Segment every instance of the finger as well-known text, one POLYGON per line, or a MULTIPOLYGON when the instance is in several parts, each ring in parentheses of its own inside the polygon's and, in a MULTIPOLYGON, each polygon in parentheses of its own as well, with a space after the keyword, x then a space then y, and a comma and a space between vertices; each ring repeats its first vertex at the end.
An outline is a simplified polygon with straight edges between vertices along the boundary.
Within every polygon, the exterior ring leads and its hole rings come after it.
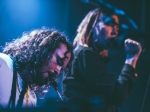
POLYGON ((125 40, 124 43, 129 43, 131 39, 129 38, 125 40))
POLYGON ((141 43, 138 43, 138 42, 131 39, 126 39, 125 42, 127 44, 134 44, 139 45, 141 43))

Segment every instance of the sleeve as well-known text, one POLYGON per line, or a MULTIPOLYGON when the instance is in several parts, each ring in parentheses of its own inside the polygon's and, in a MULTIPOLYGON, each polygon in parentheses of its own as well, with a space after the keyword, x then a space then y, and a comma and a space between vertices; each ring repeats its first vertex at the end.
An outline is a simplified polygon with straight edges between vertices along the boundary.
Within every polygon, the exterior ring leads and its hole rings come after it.
POLYGON ((0 54, 0 107, 4 108, 8 106, 8 103, 10 98, 11 90, 12 80, 13 74, 11 66, 12 66, 11 63, 12 62, 9 58, 2 54, 0 54))
POLYGON ((103 62, 103 59, 89 50, 84 50, 81 54, 80 52, 79 61, 79 62, 83 63, 79 65, 81 65, 79 68, 83 78, 84 78, 87 83, 89 87, 91 87, 96 94, 102 95, 106 97, 109 103, 114 105, 117 106, 122 106, 122 105, 129 94, 133 87, 133 85, 136 79, 135 75, 135 71, 133 67, 129 65, 124 65, 124 66, 121 73, 116 81, 114 81, 114 79, 112 75, 107 72, 107 70, 106 66, 103 62))

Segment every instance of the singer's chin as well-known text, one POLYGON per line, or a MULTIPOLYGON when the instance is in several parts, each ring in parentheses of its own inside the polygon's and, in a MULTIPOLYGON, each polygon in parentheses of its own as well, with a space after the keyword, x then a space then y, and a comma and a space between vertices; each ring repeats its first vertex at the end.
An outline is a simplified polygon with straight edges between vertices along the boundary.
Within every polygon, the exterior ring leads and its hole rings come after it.
POLYGON ((55 78, 57 74, 57 73, 48 72, 48 76, 49 80, 50 81, 54 79, 55 79, 55 78))

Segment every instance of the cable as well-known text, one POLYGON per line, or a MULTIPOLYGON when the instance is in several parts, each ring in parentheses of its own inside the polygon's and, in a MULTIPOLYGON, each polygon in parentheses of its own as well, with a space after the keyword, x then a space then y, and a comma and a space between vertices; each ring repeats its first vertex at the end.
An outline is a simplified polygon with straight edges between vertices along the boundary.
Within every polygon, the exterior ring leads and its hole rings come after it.
POLYGON ((150 75, 149 73, 148 83, 147 84, 145 93, 142 105, 141 110, 140 112, 143 112, 143 108, 144 106, 147 93, 150 81, 150 75))

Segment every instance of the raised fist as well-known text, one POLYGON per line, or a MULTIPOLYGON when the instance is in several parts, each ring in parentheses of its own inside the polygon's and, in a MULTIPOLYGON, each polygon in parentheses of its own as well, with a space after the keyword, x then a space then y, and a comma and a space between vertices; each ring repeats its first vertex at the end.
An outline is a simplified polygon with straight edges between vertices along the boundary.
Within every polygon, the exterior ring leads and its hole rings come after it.
POLYGON ((136 41, 135 41, 131 39, 126 39, 125 42, 125 47, 126 55, 135 56, 139 56, 142 50, 141 44, 136 41))

